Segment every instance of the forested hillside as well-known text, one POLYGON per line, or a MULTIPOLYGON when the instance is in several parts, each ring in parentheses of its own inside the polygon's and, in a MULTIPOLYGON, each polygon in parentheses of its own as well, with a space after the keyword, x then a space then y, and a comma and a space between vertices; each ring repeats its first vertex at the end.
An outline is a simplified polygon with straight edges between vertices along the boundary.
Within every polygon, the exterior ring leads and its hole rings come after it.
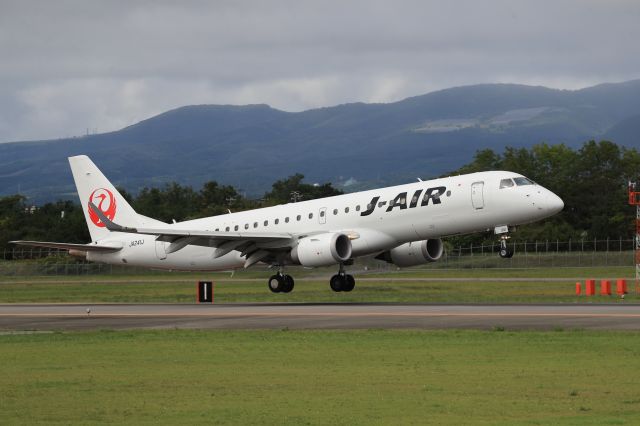
POLYGON ((0 195, 22 194, 39 203, 59 199, 73 199, 74 188, 66 157, 81 154, 87 154, 113 182, 136 194, 146 187, 159 187, 171 182, 197 187, 213 180, 225 185, 232 185, 252 197, 258 197, 269 189, 270 183, 302 170, 311 182, 329 182, 347 191, 401 183, 416 177, 431 178, 460 167, 471 160, 478 146, 501 152, 507 147, 530 148, 537 143, 563 144, 576 149, 586 140, 608 139, 622 146, 639 148, 640 84, 639 80, 624 83, 608 84, 572 91, 517 85, 493 84, 451 88, 386 104, 355 103, 292 113, 277 110, 265 105, 197 105, 175 109, 114 132, 56 140, 0 144, 0 195))

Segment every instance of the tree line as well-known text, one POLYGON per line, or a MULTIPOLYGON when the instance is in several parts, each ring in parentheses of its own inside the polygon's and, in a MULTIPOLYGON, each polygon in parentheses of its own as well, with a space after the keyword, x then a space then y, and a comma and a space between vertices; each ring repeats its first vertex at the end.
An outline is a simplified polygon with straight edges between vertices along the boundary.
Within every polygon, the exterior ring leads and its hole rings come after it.
MULTIPOLYGON (((137 213, 166 222, 180 221, 258 208, 299 201, 326 197, 343 194, 341 190, 334 188, 330 183, 320 184, 303 183, 304 175, 296 174, 285 179, 279 180, 272 184, 272 189, 259 199, 246 198, 234 186, 222 185, 214 181, 206 182, 198 192, 189 186, 183 186, 175 182, 168 184, 161 188, 150 188, 146 187, 134 196, 122 188, 117 188, 123 197, 129 202, 137 213)), ((0 249, 5 249, 9 247, 8 241, 19 240, 58 241, 62 242, 83 243, 90 241, 90 237, 84 217, 83 206, 71 201, 59 201, 32 208, 24 196, 18 195, 0 197, 0 249)))
MULTIPOLYGON (((530 148, 506 148, 501 155, 489 149, 477 151, 473 161, 457 170, 457 174, 491 170, 506 170, 522 174, 554 192, 563 199, 565 206, 561 213, 542 222, 521 226, 515 237, 520 240, 547 240, 631 238, 635 231, 635 209, 628 204, 628 182, 637 180, 640 175, 640 154, 636 149, 621 147, 609 141, 588 141, 578 149, 573 149, 563 144, 556 145, 538 144, 530 148)), ((462 243, 477 242, 495 237, 488 235, 458 237, 456 241, 462 243)))
MULTIPOLYGON (((490 149, 478 150, 472 161, 449 174, 459 174, 491 170, 507 170, 523 174, 559 195, 566 202, 563 212, 543 222, 522 226, 515 235, 518 240, 556 240, 631 237, 634 232, 635 209, 627 204, 627 183, 637 179, 640 172, 640 153, 635 149, 625 148, 608 141, 589 141, 577 150, 562 144, 558 145, 539 144, 529 148, 507 148, 500 154, 490 149)), ((185 220, 257 208, 342 194, 330 184, 314 185, 304 183, 302 173, 274 182, 272 189, 259 199, 246 198, 233 186, 219 184, 214 181, 206 182, 199 191, 174 182, 159 188, 144 188, 136 196, 118 189, 138 213, 167 222, 185 220)), ((7 248, 9 240, 26 239, 86 243, 90 238, 83 216, 83 206, 70 201, 60 201, 45 204, 34 210, 30 209, 22 195, 0 197, 0 248, 7 248)), ((454 245, 493 241, 496 237, 489 233, 449 238, 454 245)))

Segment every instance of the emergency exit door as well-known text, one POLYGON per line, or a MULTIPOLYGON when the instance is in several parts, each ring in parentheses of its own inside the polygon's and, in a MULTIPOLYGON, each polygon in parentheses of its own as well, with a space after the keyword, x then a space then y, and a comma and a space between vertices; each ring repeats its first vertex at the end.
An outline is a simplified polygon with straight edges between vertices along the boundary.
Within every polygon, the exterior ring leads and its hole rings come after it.
POLYGON ((471 187, 471 191, 472 203, 473 206, 476 210, 484 208, 484 203, 483 192, 484 182, 474 182, 471 187))
POLYGON ((326 212, 327 208, 325 207, 323 207, 319 209, 318 220, 319 220, 319 224, 325 224, 326 222, 326 212))

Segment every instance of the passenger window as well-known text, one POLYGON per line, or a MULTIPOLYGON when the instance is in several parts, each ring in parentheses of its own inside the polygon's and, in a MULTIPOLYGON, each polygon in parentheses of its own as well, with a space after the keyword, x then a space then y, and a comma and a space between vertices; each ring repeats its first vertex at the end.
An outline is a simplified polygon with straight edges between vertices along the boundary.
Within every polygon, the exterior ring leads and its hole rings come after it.
POLYGON ((313 217, 313 213, 309 213, 308 217, 310 218, 308 219, 312 219, 313 217))
POLYGON ((246 231, 247 230, 249 229, 249 224, 248 223, 246 224, 245 225, 244 227, 246 231))
POLYGON ((258 227, 258 222, 254 222, 254 223, 253 227, 256 228, 258 227))
POLYGON ((265 227, 268 226, 268 220, 266 220, 265 219, 264 224, 265 227))
POLYGON ((349 207, 346 207, 345 209, 345 213, 349 213, 349 207))
POLYGON ((383 201, 379 201, 381 202, 378 202, 378 207, 380 208, 386 204, 387 203, 383 201))
POLYGON ((333 212, 334 215, 337 215, 338 213, 338 209, 334 209, 333 212))
POLYGON ((278 218, 276 219, 275 220, 274 222, 276 226, 277 225, 279 224, 279 219, 278 218))
POLYGON ((360 211, 360 205, 357 205, 356 207, 356 211, 360 211))
POLYGON ((500 185, 499 188, 501 189, 514 186, 514 184, 512 180, 510 179, 503 179, 500 181, 500 185))
POLYGON ((234 230, 237 231, 239 230, 239 225, 235 225, 234 230))
POLYGON ((285 219, 285 223, 289 223, 289 217, 286 217, 285 219))
POLYGON ((215 232, 218 232, 219 230, 219 228, 217 228, 216 227, 215 232))
POLYGON ((529 180, 528 178, 522 177, 517 177, 513 179, 515 180, 516 185, 521 186, 528 185, 532 185, 534 184, 533 181, 529 180))
POLYGON ((296 220, 299 221, 301 220, 301 216, 299 215, 297 215, 296 220))
POLYGON ((230 230, 230 227, 226 227, 225 230, 227 232, 231 231, 230 230))
POLYGON ((323 209, 320 213, 320 217, 325 217, 325 212, 323 209))

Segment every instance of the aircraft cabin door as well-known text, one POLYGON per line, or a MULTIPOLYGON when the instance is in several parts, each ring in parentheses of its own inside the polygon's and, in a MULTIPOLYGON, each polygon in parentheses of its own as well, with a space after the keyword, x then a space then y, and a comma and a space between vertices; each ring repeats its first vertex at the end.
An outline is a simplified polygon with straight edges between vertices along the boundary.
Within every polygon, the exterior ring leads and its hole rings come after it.
POLYGON ((162 260, 166 259, 167 255, 166 254, 166 243, 161 241, 156 240, 155 243, 155 249, 156 255, 158 259, 162 260))
POLYGON ((318 219, 320 224, 325 224, 326 222, 326 212, 327 208, 325 207, 323 207, 319 209, 318 219))
POLYGON ((471 188, 471 192, 472 204, 475 210, 484 209, 484 203, 483 192, 484 182, 476 182, 472 183, 471 188))

